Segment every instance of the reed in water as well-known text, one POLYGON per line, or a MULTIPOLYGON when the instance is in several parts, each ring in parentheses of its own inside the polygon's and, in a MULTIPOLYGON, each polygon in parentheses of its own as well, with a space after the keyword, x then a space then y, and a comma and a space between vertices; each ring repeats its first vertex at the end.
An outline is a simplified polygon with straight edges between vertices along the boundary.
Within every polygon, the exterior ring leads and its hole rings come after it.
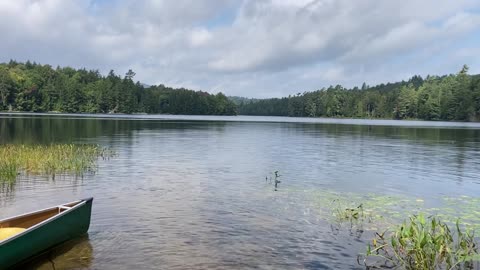
POLYGON ((56 174, 63 173, 78 175, 86 172, 95 170, 98 158, 109 158, 114 154, 111 150, 97 145, 75 144, 54 144, 50 145, 0 145, 0 181, 15 181, 19 175, 23 174, 30 175, 45 175, 54 177, 56 174))

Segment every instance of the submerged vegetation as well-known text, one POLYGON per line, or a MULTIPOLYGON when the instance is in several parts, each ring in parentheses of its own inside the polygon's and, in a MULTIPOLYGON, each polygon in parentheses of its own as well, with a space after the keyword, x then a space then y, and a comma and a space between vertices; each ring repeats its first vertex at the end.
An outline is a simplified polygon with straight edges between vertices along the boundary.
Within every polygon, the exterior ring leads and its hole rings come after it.
POLYGON ((347 229, 350 236, 365 242, 370 241, 365 252, 359 255, 358 262, 368 269, 386 268, 395 269, 475 269, 479 267, 480 256, 478 248, 479 243, 474 232, 480 230, 480 212, 478 208, 480 198, 466 196, 433 198, 434 202, 426 201, 420 198, 413 198, 397 195, 360 194, 347 192, 337 192, 326 190, 300 190, 292 188, 286 188, 282 191, 289 196, 296 194, 305 198, 309 209, 316 211, 318 215, 330 223, 335 234, 342 229, 347 229), (428 207, 433 203, 434 207, 428 207), (373 237, 367 237, 371 233, 373 237))
POLYGON ((440 219, 447 224, 455 224, 459 219, 464 226, 475 231, 480 231, 480 210, 477 208, 480 203, 480 197, 461 196, 457 197, 443 196, 434 198, 435 202, 426 201, 420 198, 413 198, 405 196, 397 195, 360 194, 351 192, 336 192, 328 190, 313 190, 303 191, 289 189, 290 192, 302 192, 308 201, 310 202, 309 207, 315 210, 328 221, 332 223, 353 223, 353 225, 369 231, 383 231, 396 225, 407 217, 419 213, 424 213, 428 216, 434 216, 440 219))
POLYGON ((349 224, 351 228, 358 226, 362 232, 364 229, 374 232, 374 238, 363 256, 363 264, 369 268, 383 267, 390 268, 415 269, 451 269, 455 268, 472 269, 473 262, 480 260, 478 248, 474 233, 475 229, 479 227, 480 216, 475 216, 477 209, 469 206, 478 205, 478 198, 472 198, 464 196, 460 198, 443 198, 445 207, 441 208, 426 208, 422 199, 409 200, 405 198, 390 196, 372 196, 361 198, 366 201, 360 204, 351 200, 362 200, 358 197, 348 195, 349 199, 334 198, 329 207, 334 221, 340 224, 345 223, 349 224), (409 216, 408 220, 404 221, 401 225, 397 225, 398 220, 403 216, 409 216), (423 214, 412 214, 420 209, 431 214, 427 217, 423 214), (455 207, 450 203, 455 201, 455 207), (380 260, 372 260, 372 258, 379 258, 380 260))
POLYGON ((80 175, 85 172, 94 171, 99 157, 104 158, 109 158, 115 154, 110 150, 96 145, 62 144, 51 145, 0 145, 0 181, 14 181, 20 174, 33 175, 45 175, 53 177, 57 174, 65 173, 69 174, 80 175))

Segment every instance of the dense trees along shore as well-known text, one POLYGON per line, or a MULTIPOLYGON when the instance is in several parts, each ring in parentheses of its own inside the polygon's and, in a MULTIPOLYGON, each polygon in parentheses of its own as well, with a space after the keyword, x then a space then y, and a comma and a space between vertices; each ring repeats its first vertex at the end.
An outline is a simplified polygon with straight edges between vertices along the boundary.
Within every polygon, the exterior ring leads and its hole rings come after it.
POLYGON ((181 114, 236 115, 236 105, 221 93, 213 95, 206 92, 183 89, 174 89, 161 85, 145 88, 138 82, 132 81, 136 73, 129 71, 123 78, 112 71, 106 76, 102 76, 98 71, 81 69, 77 70, 69 67, 55 69, 48 65, 42 65, 30 62, 22 63, 12 61, 0 65, 0 111, 50 112, 51 111, 73 113, 147 113, 181 114))
POLYGON ((221 93, 214 95, 206 92, 183 89, 175 89, 162 85, 145 87, 138 82, 133 81, 135 73, 130 71, 122 77, 111 71, 107 76, 103 76, 96 70, 75 69, 68 67, 54 69, 50 66, 28 62, 24 63, 11 62, 0 64, 0 111, 10 111, 88 113, 147 113, 211 115, 255 115, 278 116, 367 118, 441 120, 480 121, 480 75, 468 75, 468 67, 464 66, 457 74, 443 76, 413 77, 407 81, 383 84, 370 87, 365 84, 360 88, 347 89, 339 85, 311 92, 306 92, 283 98, 261 99, 252 99, 237 97, 228 98, 221 93))
POLYGON ((471 76, 467 74, 469 68, 465 65, 458 74, 439 77, 435 76, 429 76, 424 79, 419 76, 414 76, 410 80, 394 83, 383 84, 371 87, 364 85, 360 88, 346 89, 339 85, 312 92, 307 92, 288 97, 259 100, 234 99, 239 107, 239 114, 248 115, 264 115, 314 117, 378 118, 393 119, 453 120, 462 121, 480 121, 480 75, 471 76))

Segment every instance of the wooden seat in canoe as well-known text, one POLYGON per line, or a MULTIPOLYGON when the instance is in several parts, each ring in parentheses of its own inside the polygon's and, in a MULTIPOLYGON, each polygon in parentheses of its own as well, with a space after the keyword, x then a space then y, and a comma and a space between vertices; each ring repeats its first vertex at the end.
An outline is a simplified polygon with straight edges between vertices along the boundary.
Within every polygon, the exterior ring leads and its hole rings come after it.
POLYGON ((5 239, 9 238, 22 232, 26 230, 25 228, 13 227, 8 227, 4 228, 0 228, 0 241, 4 240, 5 239))

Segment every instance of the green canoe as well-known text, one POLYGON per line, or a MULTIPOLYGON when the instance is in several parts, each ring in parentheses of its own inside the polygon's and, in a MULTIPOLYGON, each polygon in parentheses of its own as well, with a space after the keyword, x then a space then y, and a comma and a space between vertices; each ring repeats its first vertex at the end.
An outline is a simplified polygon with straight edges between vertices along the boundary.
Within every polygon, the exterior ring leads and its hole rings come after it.
POLYGON ((90 224, 92 202, 94 198, 89 198, 29 213, 22 215, 0 220, 0 269, 7 269, 16 265, 70 239, 83 235, 87 232, 90 224))

